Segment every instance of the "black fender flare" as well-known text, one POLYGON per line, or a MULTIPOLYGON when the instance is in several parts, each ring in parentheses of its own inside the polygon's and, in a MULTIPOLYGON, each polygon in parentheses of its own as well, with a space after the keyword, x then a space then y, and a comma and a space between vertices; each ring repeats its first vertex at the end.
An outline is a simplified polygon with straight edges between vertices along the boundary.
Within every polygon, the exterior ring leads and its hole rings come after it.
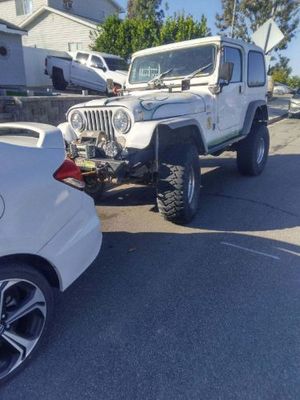
POLYGON ((160 151, 169 145, 175 144, 186 143, 189 141, 195 144, 197 148, 199 154, 206 154, 208 149, 205 141, 202 129, 199 123, 196 119, 190 118, 181 118, 176 120, 164 121, 159 124, 156 129, 156 133, 158 144, 160 151), (176 136, 176 131, 182 131, 176 136))
POLYGON ((261 122, 267 124, 268 120, 268 110, 266 101, 262 100, 257 100, 249 103, 247 111, 245 117, 244 123, 241 134, 243 136, 247 136, 249 133, 251 129, 254 120, 256 119, 261 122))

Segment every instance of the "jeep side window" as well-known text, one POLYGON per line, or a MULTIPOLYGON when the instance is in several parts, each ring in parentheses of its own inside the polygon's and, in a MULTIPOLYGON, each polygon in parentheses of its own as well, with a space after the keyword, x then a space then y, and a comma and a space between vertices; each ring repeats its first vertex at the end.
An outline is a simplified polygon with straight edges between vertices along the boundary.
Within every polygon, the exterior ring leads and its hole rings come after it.
POLYGON ((223 62, 230 62, 234 64, 233 72, 232 76, 231 83, 240 82, 242 81, 242 57, 241 52, 239 49, 231 47, 226 46, 224 47, 223 58, 223 62))
POLYGON ((248 85, 249 87, 253 87, 264 86, 266 82, 266 72, 264 56, 263 54, 257 51, 249 51, 248 56, 248 85))

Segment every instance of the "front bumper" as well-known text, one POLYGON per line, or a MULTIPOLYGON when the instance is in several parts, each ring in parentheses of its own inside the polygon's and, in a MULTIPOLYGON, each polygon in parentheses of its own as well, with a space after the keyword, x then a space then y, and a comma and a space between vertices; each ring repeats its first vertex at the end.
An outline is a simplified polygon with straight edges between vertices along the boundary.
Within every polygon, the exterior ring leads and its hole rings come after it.
POLYGON ((78 211, 66 225, 40 250, 38 254, 49 261, 55 268, 59 279, 61 292, 69 286, 87 269, 97 256, 100 250, 102 242, 101 224, 96 213, 93 200, 83 193, 83 197, 81 205, 78 211))

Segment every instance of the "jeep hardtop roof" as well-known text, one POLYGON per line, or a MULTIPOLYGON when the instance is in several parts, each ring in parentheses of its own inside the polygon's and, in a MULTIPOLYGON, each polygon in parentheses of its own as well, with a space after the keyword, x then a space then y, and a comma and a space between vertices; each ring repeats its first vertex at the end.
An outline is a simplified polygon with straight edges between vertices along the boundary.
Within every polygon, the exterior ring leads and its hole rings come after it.
POLYGON ((132 58, 135 58, 137 56, 141 56, 155 53, 160 52, 194 46, 202 44, 216 44, 225 43, 239 45, 243 47, 246 51, 253 50, 258 51, 263 53, 262 49, 254 44, 245 42, 239 39, 234 39, 218 35, 220 36, 212 36, 179 42, 174 43, 150 48, 139 51, 133 54, 132 58))

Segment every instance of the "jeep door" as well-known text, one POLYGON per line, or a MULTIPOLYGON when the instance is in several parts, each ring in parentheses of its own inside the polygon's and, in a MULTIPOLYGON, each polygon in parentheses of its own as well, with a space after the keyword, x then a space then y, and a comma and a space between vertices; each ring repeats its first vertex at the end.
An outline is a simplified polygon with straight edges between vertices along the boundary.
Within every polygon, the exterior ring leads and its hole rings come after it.
POLYGON ((233 72, 231 80, 227 85, 223 86, 222 91, 217 97, 217 104, 218 128, 224 141, 224 134, 230 139, 232 137, 237 136, 242 128, 245 114, 245 93, 243 64, 244 56, 241 48, 227 45, 222 48, 221 62, 230 62, 234 64, 233 72))

